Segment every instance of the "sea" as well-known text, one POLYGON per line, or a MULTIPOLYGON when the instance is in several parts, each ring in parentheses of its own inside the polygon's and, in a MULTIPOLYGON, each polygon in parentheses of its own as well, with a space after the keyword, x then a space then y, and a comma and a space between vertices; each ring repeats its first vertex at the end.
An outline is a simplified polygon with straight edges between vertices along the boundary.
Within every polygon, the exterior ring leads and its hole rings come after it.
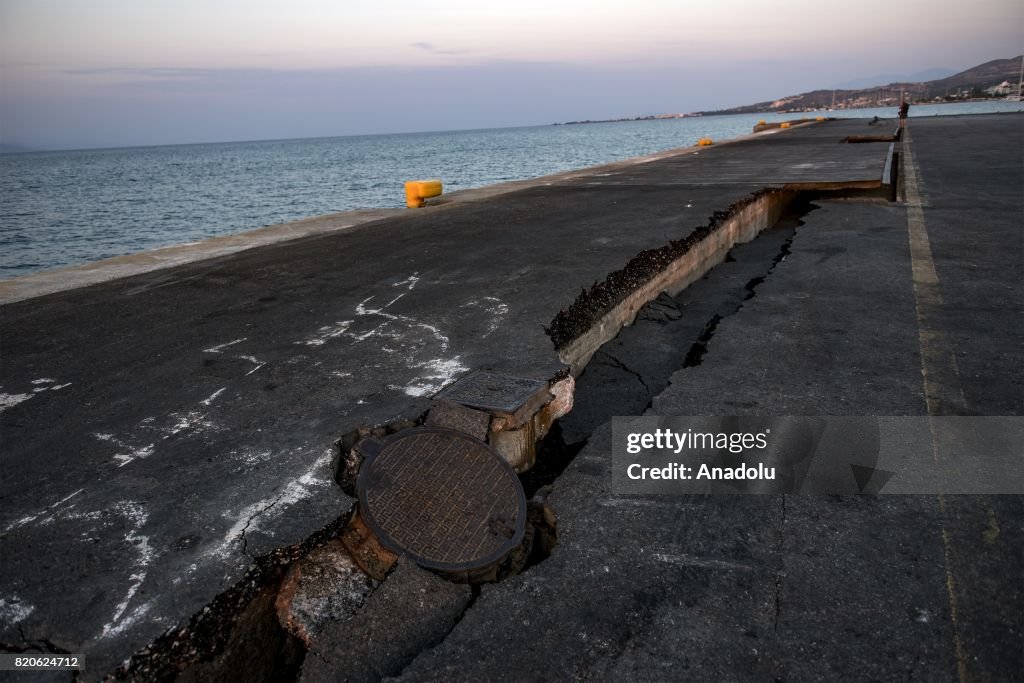
MULTIPOLYGON (((815 115, 894 118, 895 107, 800 114, 753 114, 474 130, 66 151, 26 152, 0 155, 0 279, 203 239, 350 209, 404 206, 404 180, 441 177, 446 192, 561 172, 695 144, 700 137, 722 140, 748 134, 759 120, 776 121, 815 115)), ((1024 110, 1022 103, 976 102, 911 107, 911 117, 1024 110)))

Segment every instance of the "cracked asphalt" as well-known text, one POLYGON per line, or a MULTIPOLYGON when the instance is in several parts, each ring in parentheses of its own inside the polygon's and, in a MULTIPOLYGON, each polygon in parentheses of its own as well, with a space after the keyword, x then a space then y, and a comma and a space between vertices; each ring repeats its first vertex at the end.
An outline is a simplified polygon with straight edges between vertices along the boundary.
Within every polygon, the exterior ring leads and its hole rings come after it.
MULTIPOLYGON (((559 514, 560 544, 545 562, 484 592, 443 643, 414 659, 396 680, 516 680, 1016 680, 1024 668, 1024 496, 617 496, 611 492, 611 423, 605 422, 556 482, 549 502, 559 514)), ((687 344, 676 342, 676 370, 647 410, 647 415, 927 415, 905 206, 821 201, 794 234, 790 251, 738 311, 722 319, 699 365, 683 368, 687 344)), ((928 199, 923 210, 945 301, 936 332, 954 347, 970 414, 1022 415, 1021 375, 1024 328, 1020 187, 1024 185, 1024 116, 913 120, 913 150, 928 199)), ((612 353, 638 373, 661 339, 647 327, 632 344, 621 335, 612 353)), ((722 265, 694 287, 707 286, 743 261, 722 265)), ((715 308, 700 311, 690 329, 691 339, 715 308)))
MULTIPOLYGON (((12 398, 0 415, 3 449, 0 489, 0 641, 11 647, 44 640, 87 656, 86 680, 98 679, 162 633, 180 624, 241 578, 256 556, 302 540, 342 515, 353 502, 332 482, 330 443, 354 427, 421 415, 433 391, 474 368, 548 379, 562 367, 543 328, 585 288, 641 251, 684 237, 714 212, 765 187, 822 182, 878 182, 887 146, 838 144, 867 124, 856 120, 825 123, 544 185, 477 202, 436 207, 339 233, 314 236, 0 307, 4 332, 0 392, 12 398)), ((610 429, 604 424, 558 482, 551 501, 559 515, 561 543, 549 559, 520 576, 486 588, 443 642, 415 658, 401 674, 406 680, 631 676, 743 678, 764 675, 830 680, 856 663, 856 676, 949 678, 961 658, 982 674, 1021 664, 1008 639, 1021 636, 1021 498, 938 502, 930 497, 834 499, 752 497, 686 500, 621 499, 608 494, 610 429), (945 572, 950 566, 965 590, 958 624, 952 624, 945 572), (993 543, 975 542, 978 514, 1001 530, 993 543), (950 650, 957 634, 964 652, 950 650)), ((796 233, 791 254, 757 288, 756 296, 719 324, 699 365, 678 370, 645 400, 656 414, 920 414, 925 411, 902 206, 836 204, 811 213, 796 233)), ((952 283, 947 335, 963 359, 961 380, 972 409, 1020 415, 1020 317, 1006 314, 1020 299, 1020 205, 1003 201, 1020 174, 1020 116, 913 121, 923 183, 932 199, 966 183, 988 188, 992 202, 960 194, 954 206, 929 207, 939 274, 952 283), (1003 293, 999 305, 979 306, 990 289, 976 284, 979 273, 1003 293), (968 168, 960 165, 966 149, 979 155, 968 168), (980 265, 966 273, 962 249, 980 265), (961 136, 947 146, 950 125, 961 136)), ((687 342, 665 341, 684 360, 694 340, 687 342)), ((634 358, 614 357, 635 372, 634 358)))

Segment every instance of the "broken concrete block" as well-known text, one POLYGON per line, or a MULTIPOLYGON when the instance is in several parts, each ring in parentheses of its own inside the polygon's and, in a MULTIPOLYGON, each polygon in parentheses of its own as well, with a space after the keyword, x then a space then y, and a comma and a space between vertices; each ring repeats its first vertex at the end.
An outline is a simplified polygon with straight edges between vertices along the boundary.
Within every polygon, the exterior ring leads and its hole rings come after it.
POLYGON ((542 438, 547 435, 551 427, 556 421, 570 412, 574 406, 575 380, 571 375, 551 385, 549 391, 551 399, 537 414, 535 418, 538 439, 542 438))
POLYGON ((437 394, 434 399, 451 401, 475 409, 485 411, 496 418, 504 418, 508 428, 516 429, 528 422, 537 411, 550 400, 548 381, 508 375, 485 371, 476 371, 464 377, 437 394))
POLYGON ((351 518, 344 528, 340 539, 342 544, 348 551, 355 562, 364 572, 377 581, 383 581, 391 570, 398 558, 396 554, 383 547, 377 537, 369 528, 357 511, 351 518))
POLYGON ((551 385, 548 392, 549 401, 538 409, 522 427, 510 430, 509 423, 501 418, 497 418, 492 422, 488 442, 513 468, 519 474, 532 468, 536 460, 536 443, 546 436, 555 422, 569 412, 573 406, 575 381, 571 375, 551 385))
POLYGON ((426 425, 451 428, 470 435, 482 441, 486 441, 490 417, 488 413, 473 409, 448 400, 434 400, 426 419, 426 425))
POLYGON ((353 683, 376 681, 399 672, 420 652, 437 644, 450 632, 472 600, 472 592, 470 586, 450 583, 411 562, 400 558, 394 570, 383 584, 369 596, 356 619, 331 623, 312 642, 304 663, 300 679, 301 683, 315 683, 344 680, 353 683))
POLYGON ((380 440, 391 434, 416 427, 418 422, 402 418, 383 425, 371 426, 364 425, 343 435, 334 442, 336 453, 334 463, 335 479, 345 493, 354 497, 359 470, 366 455, 360 447, 360 443, 368 439, 380 440))
POLYGON ((489 439, 489 444, 518 473, 526 472, 534 465, 536 457, 536 445, 537 437, 533 421, 529 421, 524 427, 517 429, 504 429, 498 432, 491 432, 489 439))
POLYGON ((359 442, 371 436, 373 428, 366 426, 361 426, 345 434, 335 441, 336 457, 334 464, 335 480, 346 494, 354 497, 356 481, 364 456, 357 446, 359 442))
POLYGON ((358 567, 340 540, 332 540, 312 552, 292 565, 282 582, 275 605, 280 624, 293 635, 301 639, 308 645, 312 636, 320 631, 324 623, 346 620, 355 613, 377 583, 358 567))

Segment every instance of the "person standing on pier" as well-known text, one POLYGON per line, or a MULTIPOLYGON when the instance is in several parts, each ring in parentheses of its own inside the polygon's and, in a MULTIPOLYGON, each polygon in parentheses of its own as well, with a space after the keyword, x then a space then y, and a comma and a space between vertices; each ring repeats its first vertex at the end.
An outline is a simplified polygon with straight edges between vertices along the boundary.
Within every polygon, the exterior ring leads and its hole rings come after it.
POLYGON ((899 127, 904 129, 910 106, 906 100, 902 100, 899 109, 899 127))

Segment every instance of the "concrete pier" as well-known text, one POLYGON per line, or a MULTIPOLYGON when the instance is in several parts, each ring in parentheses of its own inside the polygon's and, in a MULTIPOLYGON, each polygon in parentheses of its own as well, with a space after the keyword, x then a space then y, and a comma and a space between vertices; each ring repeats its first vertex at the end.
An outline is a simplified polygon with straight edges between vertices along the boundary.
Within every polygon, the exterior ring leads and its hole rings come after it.
MULTIPOLYGON (((714 215, 764 199, 764 217, 802 191, 878 191, 873 201, 822 200, 795 231, 787 258, 767 273, 755 297, 720 322, 700 365, 675 369, 652 400, 650 414, 1018 414, 1024 412, 1021 203, 1024 116, 995 115, 914 120, 900 143, 844 144, 844 138, 874 131, 862 120, 817 122, 718 145, 594 169, 257 248, 8 303, 0 307, 3 476, 0 482, 0 641, 6 647, 84 653, 87 680, 101 679, 167 633, 177 634, 245 580, 274 584, 270 564, 287 563, 333 535, 354 502, 335 482, 333 441, 361 426, 417 420, 436 391, 476 368, 547 381, 566 369, 585 376, 586 362, 663 289, 681 291, 685 274, 674 274, 630 304, 649 279, 624 285, 609 274, 646 272, 633 259, 668 248, 714 222, 714 215), (612 297, 598 307, 582 289, 612 297), (567 330, 557 348, 547 330, 567 330)), ((580 677, 832 680, 836 678, 1002 679, 1021 671, 1024 504, 1021 497, 765 497, 638 500, 609 494, 609 426, 589 432, 586 446, 554 482, 550 503, 558 515, 559 545, 548 559, 464 602, 458 617, 422 639, 423 650, 371 671, 408 680, 560 679, 580 677)), ((701 257, 709 279, 728 276, 730 241, 701 257)), ((196 652, 174 659, 183 667, 217 656, 188 633, 173 636, 196 652)))

